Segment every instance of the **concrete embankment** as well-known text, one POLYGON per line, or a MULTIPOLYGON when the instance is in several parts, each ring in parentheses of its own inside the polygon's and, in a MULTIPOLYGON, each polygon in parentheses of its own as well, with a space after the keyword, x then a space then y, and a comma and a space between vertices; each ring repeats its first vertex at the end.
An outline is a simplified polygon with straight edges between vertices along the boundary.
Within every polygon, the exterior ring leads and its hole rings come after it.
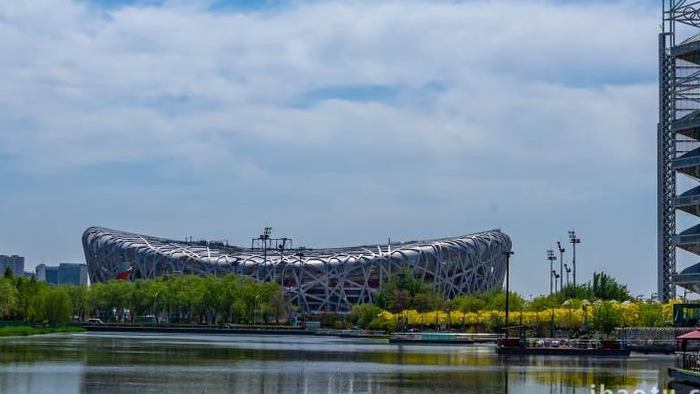
POLYGON ((82 326, 89 332, 144 333, 185 334, 231 335, 282 335, 333 336, 349 338, 364 338, 385 339, 390 336, 379 331, 365 330, 310 329, 305 329, 289 327, 232 327, 226 328, 220 327, 161 326, 142 326, 113 324, 95 325, 89 325, 87 324, 82 326))
POLYGON ((224 335, 237 334, 260 335, 315 335, 316 332, 302 329, 285 328, 281 329, 265 328, 229 328, 207 327, 182 327, 160 326, 138 326, 116 325, 84 325, 83 327, 90 332, 118 332, 141 333, 166 333, 189 334, 209 334, 224 335))

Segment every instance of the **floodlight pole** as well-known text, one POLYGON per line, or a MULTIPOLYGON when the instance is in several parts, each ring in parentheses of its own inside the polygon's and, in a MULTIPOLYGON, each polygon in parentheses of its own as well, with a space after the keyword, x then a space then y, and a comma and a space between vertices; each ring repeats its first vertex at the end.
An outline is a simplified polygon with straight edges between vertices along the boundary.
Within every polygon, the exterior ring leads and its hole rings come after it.
POLYGON ((508 337, 509 315, 509 292, 510 294, 509 287, 509 273, 510 269, 509 264, 510 260, 510 256, 514 254, 513 250, 503 252, 506 258, 506 290, 505 295, 506 299, 505 312, 505 316, 506 338, 508 337))
POLYGON ((576 265, 576 244, 581 243, 581 239, 576 237, 576 235, 575 231, 571 230, 570 232, 569 230, 569 236, 570 242, 572 245, 572 252, 573 254, 572 258, 573 278, 573 286, 575 287, 577 286, 576 273, 577 272, 576 265))
POLYGON ((303 300, 302 284, 304 263, 304 259, 305 255, 304 254, 305 249, 303 246, 298 248, 297 252, 295 255, 298 259, 299 263, 298 278, 297 276, 298 286, 298 304, 302 318, 302 321, 305 321, 305 303, 303 300))
POLYGON ((557 244, 558 250, 560 254, 560 271, 559 271, 561 275, 560 286, 560 292, 563 288, 563 272, 564 274, 563 265, 564 265, 563 260, 564 262, 563 256, 565 249, 561 246, 561 242, 557 240, 557 244))
POLYGON ((553 266, 553 262, 557 259, 555 255, 553 250, 547 250, 547 260, 549 260, 550 266, 549 272, 550 278, 550 295, 554 294, 553 293, 553 277, 552 272, 554 271, 553 266))

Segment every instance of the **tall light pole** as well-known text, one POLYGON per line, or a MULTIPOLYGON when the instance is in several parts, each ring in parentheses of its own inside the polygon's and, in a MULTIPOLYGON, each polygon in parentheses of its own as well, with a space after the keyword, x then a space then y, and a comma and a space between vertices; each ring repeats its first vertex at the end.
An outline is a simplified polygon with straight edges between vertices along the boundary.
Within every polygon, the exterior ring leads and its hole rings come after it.
POLYGON ((567 287, 569 284, 569 273, 571 272, 571 268, 566 264, 564 264, 566 275, 566 281, 567 287))
POLYGON ((549 260, 550 266, 549 272, 550 278, 550 295, 554 294, 553 293, 553 277, 552 272, 554 271, 553 268, 553 262, 557 259, 555 255, 553 250, 547 250, 547 260, 549 260))
POLYGON ((557 285, 556 280, 556 270, 552 270, 550 273, 551 278, 553 283, 553 294, 556 294, 557 290, 556 289, 557 285))
POLYGON ((576 232, 572 230, 568 232, 569 234, 569 241, 572 245, 572 251, 573 255, 572 257, 573 279, 573 286, 575 287, 577 286, 576 275, 576 244, 581 243, 581 239, 577 238, 575 233, 576 232))
MULTIPOLYGON (((556 279, 559 279, 561 283, 561 277, 562 279, 563 274, 559 273, 556 275, 556 279)), ((558 290, 560 293, 562 290, 561 286, 558 290)))
MULTIPOLYGON (((559 271, 561 276, 560 285, 560 292, 563 288, 563 272, 564 274, 563 265, 564 265, 563 260, 564 262, 563 255, 565 251, 565 250, 562 246, 560 241, 557 241, 557 247, 560 254, 560 271, 559 271)), ((568 281, 567 284, 568 286, 568 281)))
POLYGON ((304 271, 304 259, 305 255, 304 253, 305 249, 303 246, 298 248, 297 252, 295 255, 298 259, 299 265, 297 281, 298 289, 298 308, 299 306, 302 322, 305 322, 305 307, 306 307, 303 296, 302 287, 302 283, 304 271))
POLYGON ((506 338, 508 337, 509 315, 509 266, 510 256, 515 253, 511 250, 509 251, 504 251, 503 253, 506 259, 506 297, 505 316, 506 338))
MULTIPOLYGON (((284 237, 279 240, 283 241, 277 245, 280 255, 279 265, 283 267, 286 265, 284 261, 284 252, 288 241, 292 240, 286 237, 284 237)), ((284 267, 282 270, 280 277, 280 285, 284 287, 284 267)), ((276 275, 277 265, 274 265, 273 272, 272 281, 274 281, 276 275)))

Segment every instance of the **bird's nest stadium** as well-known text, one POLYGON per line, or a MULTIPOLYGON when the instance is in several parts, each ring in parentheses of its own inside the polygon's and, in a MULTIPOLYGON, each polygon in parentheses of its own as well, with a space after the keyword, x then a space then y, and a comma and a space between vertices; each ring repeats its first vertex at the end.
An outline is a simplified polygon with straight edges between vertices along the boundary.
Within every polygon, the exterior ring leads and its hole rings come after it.
POLYGON ((510 238, 498 229, 457 237, 383 245, 371 245, 341 248, 309 249, 297 252, 234 247, 220 242, 190 241, 179 241, 90 226, 84 233, 82 240, 90 277, 93 283, 119 278, 132 280, 141 278, 150 279, 165 275, 189 274, 200 275, 224 275, 231 272, 261 281, 273 281, 280 283, 291 303, 299 306, 307 313, 348 312, 353 304, 372 302, 376 292, 391 276, 409 269, 418 277, 433 283, 437 291, 446 298, 498 289, 502 286, 506 268, 506 255, 512 247, 510 238))

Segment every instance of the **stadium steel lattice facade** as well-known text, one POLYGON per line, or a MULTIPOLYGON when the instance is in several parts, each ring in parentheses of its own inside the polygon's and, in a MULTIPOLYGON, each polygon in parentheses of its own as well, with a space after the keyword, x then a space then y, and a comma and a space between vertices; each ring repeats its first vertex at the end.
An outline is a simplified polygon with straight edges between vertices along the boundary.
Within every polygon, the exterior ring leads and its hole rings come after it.
POLYGON ((676 215, 678 211, 688 214, 690 220, 696 222, 700 214, 700 132, 700 34, 700 1, 676 0, 663 0, 662 31, 659 36, 659 106, 658 143, 658 296, 663 302, 675 297, 677 284, 697 292, 700 287, 700 263, 679 273, 676 272, 676 247, 696 255, 700 255, 700 224, 676 233, 676 215), (685 191, 678 192, 676 187, 687 186, 685 191))
POLYGON ((85 230, 82 240, 91 282, 100 282, 120 277, 124 279, 155 278, 164 275, 187 274, 204 275, 208 274, 221 275, 231 272, 250 277, 258 281, 274 281, 282 285, 291 303, 301 306, 306 313, 327 312, 347 312, 353 304, 372 301, 376 292, 388 278, 409 268, 416 276, 433 283, 438 292, 447 297, 500 289, 503 283, 506 266, 506 253, 511 250, 511 239, 498 229, 459 237, 426 241, 416 241, 397 244, 325 249, 308 249, 301 253, 280 253, 274 250, 265 253, 257 249, 245 249, 218 243, 178 241, 95 227, 85 230))

